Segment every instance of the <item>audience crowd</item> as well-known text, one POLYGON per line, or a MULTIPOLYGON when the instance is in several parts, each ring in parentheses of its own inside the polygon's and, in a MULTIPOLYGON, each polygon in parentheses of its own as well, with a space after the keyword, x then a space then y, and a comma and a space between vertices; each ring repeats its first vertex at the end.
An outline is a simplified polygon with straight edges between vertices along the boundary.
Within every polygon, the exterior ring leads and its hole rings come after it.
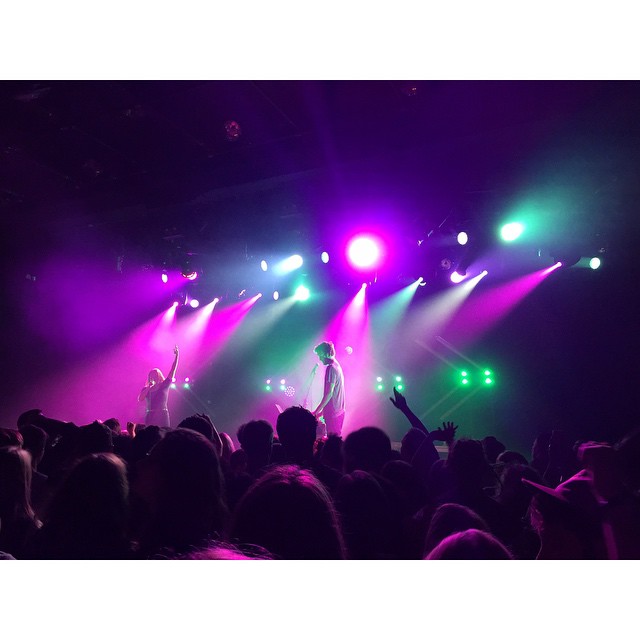
POLYGON ((407 429, 398 451, 381 428, 366 425, 342 437, 320 438, 317 419, 309 410, 293 405, 279 414, 275 427, 263 419, 240 425, 234 438, 218 431, 207 414, 190 415, 174 429, 129 423, 124 428, 113 418, 81 426, 48 417, 35 408, 20 415, 15 428, 0 429, 0 559, 493 559, 640 559, 640 429, 634 429, 617 442, 571 442, 562 430, 540 432, 532 446, 530 457, 509 449, 491 434, 480 440, 457 436, 458 427, 450 422, 430 431, 411 410, 404 396, 394 389, 393 405, 407 418, 407 429))

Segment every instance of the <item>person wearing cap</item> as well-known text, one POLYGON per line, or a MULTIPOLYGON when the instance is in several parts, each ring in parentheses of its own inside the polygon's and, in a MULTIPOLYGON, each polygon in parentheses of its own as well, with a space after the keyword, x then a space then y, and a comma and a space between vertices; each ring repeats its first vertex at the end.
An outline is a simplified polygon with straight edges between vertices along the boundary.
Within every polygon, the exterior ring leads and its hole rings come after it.
POLYGON ((600 504, 594 491, 592 478, 588 471, 582 470, 553 489, 525 478, 521 479, 533 492, 529 513, 532 526, 540 537, 540 548, 535 559, 607 559, 608 555, 603 534, 600 504))

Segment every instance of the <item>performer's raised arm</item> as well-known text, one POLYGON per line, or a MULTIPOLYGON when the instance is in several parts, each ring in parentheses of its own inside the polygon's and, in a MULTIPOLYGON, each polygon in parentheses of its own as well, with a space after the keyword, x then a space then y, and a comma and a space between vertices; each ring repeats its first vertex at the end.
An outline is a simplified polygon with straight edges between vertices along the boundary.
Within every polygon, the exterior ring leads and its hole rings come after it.
POLYGON ((168 380, 171 382, 175 376, 177 368, 179 356, 179 349, 177 345, 175 345, 174 349, 174 353, 175 355, 173 363, 168 376, 168 380))

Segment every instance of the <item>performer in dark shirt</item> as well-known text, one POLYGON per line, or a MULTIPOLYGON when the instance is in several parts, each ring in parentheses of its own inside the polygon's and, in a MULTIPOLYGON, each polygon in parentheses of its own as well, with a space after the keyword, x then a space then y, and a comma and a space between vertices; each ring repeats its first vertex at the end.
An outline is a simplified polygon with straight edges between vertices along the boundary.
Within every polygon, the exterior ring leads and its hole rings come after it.
POLYGON ((341 435, 345 414, 345 402, 344 379, 342 369, 335 356, 335 348, 332 342, 322 342, 315 347, 314 351, 322 364, 326 366, 325 373, 323 398, 313 413, 317 418, 324 417, 328 435, 341 435))
POLYGON ((145 424, 166 427, 170 427, 170 418, 167 405, 170 386, 175 375, 177 367, 179 355, 179 350, 177 344, 174 348, 175 357, 169 374, 166 379, 159 368, 153 369, 149 372, 147 382, 141 391, 138 397, 139 402, 146 401, 146 411, 145 424))

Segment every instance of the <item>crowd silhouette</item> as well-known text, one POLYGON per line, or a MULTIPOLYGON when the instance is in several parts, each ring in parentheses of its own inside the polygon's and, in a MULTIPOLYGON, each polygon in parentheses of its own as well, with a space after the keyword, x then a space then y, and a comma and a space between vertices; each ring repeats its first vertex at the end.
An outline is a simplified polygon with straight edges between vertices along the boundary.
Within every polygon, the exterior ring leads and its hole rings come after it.
POLYGON ((406 420, 407 429, 398 448, 381 427, 365 425, 341 436, 318 437, 318 420, 311 411, 295 405, 280 413, 274 426, 261 418, 239 425, 235 438, 219 431, 207 414, 189 415, 175 427, 127 423, 125 430, 115 417, 80 426, 30 410, 19 416, 15 427, 0 429, 0 559, 203 559, 386 560, 439 559, 640 559, 640 429, 633 429, 617 442, 573 442, 560 430, 543 431, 535 438, 529 455, 511 450, 489 433, 481 440, 463 437, 464 427, 448 422, 429 430, 411 410, 405 397, 395 388, 391 401, 406 420))

